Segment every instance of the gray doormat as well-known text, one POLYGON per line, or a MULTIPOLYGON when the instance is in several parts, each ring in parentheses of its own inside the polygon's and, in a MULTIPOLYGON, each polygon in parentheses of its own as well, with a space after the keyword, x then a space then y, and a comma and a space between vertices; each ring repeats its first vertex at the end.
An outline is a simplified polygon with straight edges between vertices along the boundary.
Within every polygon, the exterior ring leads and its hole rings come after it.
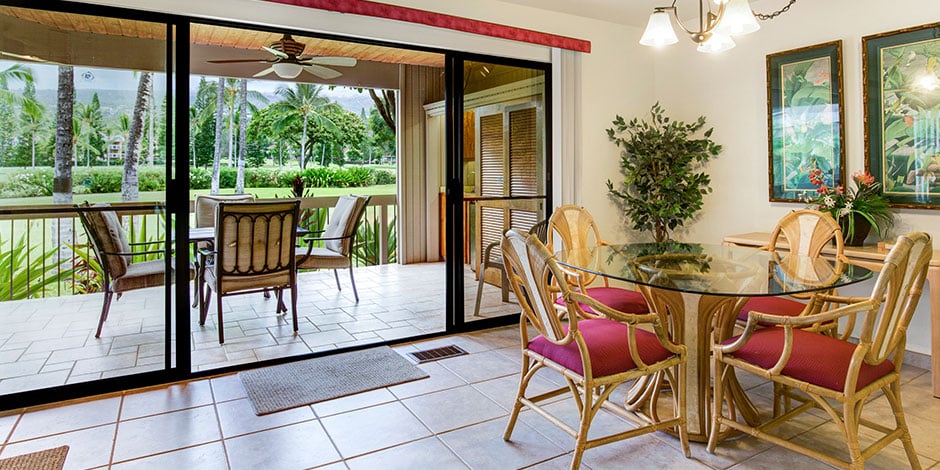
POLYGON ((68 445, 59 447, 16 456, 0 460, 0 470, 60 470, 63 468, 69 448, 68 445))
POLYGON ((246 371, 238 374, 258 416, 291 408, 428 377, 428 374, 388 347, 379 347, 246 371))

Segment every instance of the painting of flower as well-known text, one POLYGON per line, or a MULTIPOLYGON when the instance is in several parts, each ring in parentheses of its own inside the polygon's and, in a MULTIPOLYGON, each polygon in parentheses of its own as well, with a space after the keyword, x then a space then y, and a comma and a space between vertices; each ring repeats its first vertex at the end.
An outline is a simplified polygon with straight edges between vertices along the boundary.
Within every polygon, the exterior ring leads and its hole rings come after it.
POLYGON ((883 194, 894 207, 940 208, 940 24, 932 24, 863 38, 866 117, 866 147, 868 171, 882 184, 883 194))
POLYGON ((811 173, 821 173, 829 185, 841 185, 844 177, 843 127, 842 122, 841 41, 767 55, 769 135, 770 200, 788 202, 804 201, 815 194, 816 188, 807 176, 811 173))

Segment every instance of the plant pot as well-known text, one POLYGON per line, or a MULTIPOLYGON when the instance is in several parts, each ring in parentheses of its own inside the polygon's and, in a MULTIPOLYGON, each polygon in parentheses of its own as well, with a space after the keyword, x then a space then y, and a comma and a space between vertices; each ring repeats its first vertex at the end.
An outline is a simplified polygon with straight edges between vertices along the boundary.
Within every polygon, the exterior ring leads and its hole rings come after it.
POLYGON ((853 213, 851 215, 845 216, 839 218, 839 222, 844 238, 844 244, 847 246, 862 246, 872 227, 869 221, 865 218, 857 214, 853 213), (849 217, 853 219, 854 230, 850 239, 848 235, 849 217))

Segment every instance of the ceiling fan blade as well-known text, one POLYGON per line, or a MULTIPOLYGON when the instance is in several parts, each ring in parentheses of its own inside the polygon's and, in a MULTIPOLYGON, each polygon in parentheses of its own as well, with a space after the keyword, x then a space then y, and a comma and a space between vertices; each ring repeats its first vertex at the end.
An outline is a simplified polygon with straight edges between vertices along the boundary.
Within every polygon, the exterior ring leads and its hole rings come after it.
POLYGON ((220 63, 218 64, 227 63, 268 63, 272 61, 261 59, 227 59, 225 60, 207 60, 208 63, 220 63))
POLYGON ((343 74, 333 69, 313 64, 308 65, 304 65, 303 69, 312 74, 321 78, 326 79, 330 79, 337 78, 343 74))
POLYGON ((350 57, 341 57, 337 56, 335 57, 313 57, 301 59, 304 64, 315 64, 333 66, 352 67, 357 64, 357 59, 350 57))
POLYGON ((270 67, 266 69, 253 75, 253 77, 259 77, 267 75, 275 71, 273 67, 270 67))
POLYGON ((54 62, 50 61, 31 55, 24 55, 13 53, 8 52, 0 51, 0 55, 11 57, 17 59, 30 61, 34 62, 45 63, 53 64, 54 62))
POLYGON ((280 58, 285 59, 289 57, 288 54, 285 53, 267 46, 262 46, 262 49, 280 58))

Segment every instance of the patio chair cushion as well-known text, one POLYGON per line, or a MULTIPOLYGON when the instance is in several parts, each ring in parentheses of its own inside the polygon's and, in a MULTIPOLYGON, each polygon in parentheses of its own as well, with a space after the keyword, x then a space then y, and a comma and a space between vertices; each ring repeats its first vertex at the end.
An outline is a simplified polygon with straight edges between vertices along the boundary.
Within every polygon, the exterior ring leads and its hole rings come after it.
MULTIPOLYGON (((790 316, 798 316, 806 306, 804 303, 794 300, 782 297, 760 296, 762 297, 753 297, 746 302, 740 311, 737 318, 742 321, 746 321, 749 312, 753 311, 763 313, 770 313, 775 315, 790 316)), ((762 323, 761 326, 769 326, 762 323)))
MULTIPOLYGON (((650 312, 648 305, 642 294, 638 292, 626 289, 614 287, 593 287, 586 289, 585 294, 601 303, 614 309, 626 313, 634 313, 641 314, 650 312)), ((583 311, 590 313, 595 313, 590 307, 584 304, 580 304, 583 311)), ((564 299, 560 297, 555 301, 558 305, 564 305, 564 299)))
MULTIPOLYGON (((101 251, 105 253, 127 253, 131 251, 120 221, 115 211, 87 211, 87 218, 101 251)), ((129 263, 127 258, 123 256, 103 254, 104 260, 100 260, 112 278, 118 278, 125 275, 129 263)), ((109 207, 109 204, 96 204, 90 207, 109 207)))
POLYGON ((237 276, 227 276, 220 287, 218 280, 218 272, 214 269, 207 269, 204 274, 206 283, 215 291, 223 294, 227 294, 242 291, 268 288, 278 286, 289 286, 291 280, 289 271, 283 271, 272 273, 252 275, 241 278, 237 276))
POLYGON ((219 196, 221 195, 204 195, 200 194, 195 196, 193 203, 194 205, 195 227, 213 227, 217 224, 215 220, 216 214, 216 209, 220 202, 232 203, 233 202, 254 202, 254 196, 250 194, 219 196))
MULTIPOLYGON (((599 318, 578 321, 578 330, 583 336, 588 349, 590 362, 594 377, 601 377, 629 371, 635 369, 636 365, 629 350, 627 325, 613 320, 599 318)), ((584 375, 583 365, 577 344, 572 342, 564 346, 555 345, 540 335, 528 343, 528 349, 579 374, 584 375)), ((636 329, 636 335, 638 352, 642 361, 648 366, 674 355, 662 346, 656 335, 644 330, 636 329)), ((567 335, 568 326, 565 330, 567 335)))
POLYGON ((339 253, 320 247, 313 247, 308 258, 306 258, 308 247, 298 247, 295 252, 298 269, 344 269, 350 267, 350 258, 339 253))
MULTIPOLYGON (((781 374, 793 378, 835 391, 843 391, 850 362, 857 345, 828 336, 794 328, 792 353, 781 374)), ((784 328, 774 327, 757 330, 743 347, 731 355, 735 357, 766 369, 774 366, 781 356, 784 343, 784 328)), ((857 391, 894 370, 894 365, 889 359, 877 365, 862 364, 856 386, 857 391)), ((728 344, 738 339, 734 337, 723 343, 728 344)))
POLYGON ((164 285, 165 260, 163 259, 139 262, 129 264, 124 275, 113 279, 112 288, 113 292, 123 292, 136 289, 164 285))

